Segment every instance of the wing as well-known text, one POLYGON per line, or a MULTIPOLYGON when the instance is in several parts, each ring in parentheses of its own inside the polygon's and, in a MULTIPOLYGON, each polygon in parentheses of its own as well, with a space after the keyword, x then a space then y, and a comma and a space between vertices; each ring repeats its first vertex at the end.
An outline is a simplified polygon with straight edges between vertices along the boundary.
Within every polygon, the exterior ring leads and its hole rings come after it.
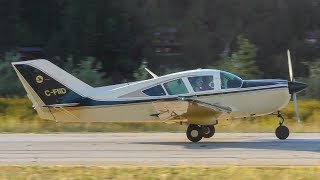
POLYGON ((182 116, 187 112, 189 106, 189 102, 187 102, 171 100, 172 101, 157 101, 152 103, 157 113, 153 115, 159 116, 160 120, 161 120, 165 121, 175 119, 186 119, 182 116))
POLYGON ((185 120, 196 123, 200 124, 217 119, 220 115, 224 113, 228 113, 232 112, 232 108, 214 104, 212 104, 198 100, 188 97, 178 97, 177 99, 164 101, 157 101, 152 103, 157 113, 152 115, 157 115, 162 121, 181 121, 185 120))
POLYGON ((231 113, 232 111, 233 110, 229 107, 224 106, 216 104, 213 104, 198 100, 188 97, 178 97, 179 100, 184 101, 195 103, 199 105, 203 106, 218 112, 225 113, 231 113))

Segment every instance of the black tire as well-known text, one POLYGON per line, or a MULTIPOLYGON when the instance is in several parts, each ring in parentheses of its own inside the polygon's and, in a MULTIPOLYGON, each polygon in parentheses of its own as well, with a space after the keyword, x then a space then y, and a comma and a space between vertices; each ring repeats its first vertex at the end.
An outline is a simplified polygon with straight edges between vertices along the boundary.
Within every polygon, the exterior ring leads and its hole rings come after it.
POLYGON ((188 139, 193 142, 197 142, 201 140, 202 138, 202 133, 201 129, 198 125, 192 124, 190 124, 187 129, 186 134, 188 139))
POLYGON ((215 133, 215 129, 214 125, 203 125, 202 127, 201 125, 202 132, 202 136, 205 138, 211 138, 215 133))
POLYGON ((275 133, 278 139, 283 140, 287 139, 290 133, 288 128, 285 126, 280 126, 276 129, 275 133))

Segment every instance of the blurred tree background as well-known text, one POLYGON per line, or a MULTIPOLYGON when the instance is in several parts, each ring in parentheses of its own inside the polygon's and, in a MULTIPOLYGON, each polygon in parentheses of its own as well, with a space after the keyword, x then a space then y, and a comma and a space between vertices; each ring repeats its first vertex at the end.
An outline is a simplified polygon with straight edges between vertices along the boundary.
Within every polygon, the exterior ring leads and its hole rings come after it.
POLYGON ((197 1, 189 0, 57 0, 50 1, 31 0, 0 0, 0 74, 0 96, 21 96, 21 86, 15 83, 16 78, 9 62, 35 58, 45 58, 63 67, 91 85, 98 86, 142 79, 148 77, 143 71, 143 67, 147 66, 153 71, 158 74, 182 70, 211 67, 219 68, 233 72, 244 78, 279 78, 288 79, 288 74, 286 50, 291 50, 295 76, 303 78, 309 82, 308 96, 312 98, 319 98, 320 91, 319 87, 320 27, 320 0, 273 0, 263 1, 249 0, 245 1, 237 0, 201 0, 197 1), (95 69, 93 73, 89 73, 91 69, 95 69), (39 52, 35 56, 34 51, 39 52))

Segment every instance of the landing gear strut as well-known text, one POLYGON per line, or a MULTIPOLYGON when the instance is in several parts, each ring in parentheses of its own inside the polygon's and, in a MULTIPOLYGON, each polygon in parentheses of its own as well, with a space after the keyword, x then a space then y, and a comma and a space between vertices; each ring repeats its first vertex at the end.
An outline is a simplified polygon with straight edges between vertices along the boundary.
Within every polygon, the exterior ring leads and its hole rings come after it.
POLYGON ((213 136, 215 132, 215 130, 214 125, 201 125, 201 126, 194 124, 190 124, 187 129, 186 134, 188 139, 193 142, 196 142, 200 141, 203 137, 205 138, 209 138, 213 136))
POLYGON ((284 119, 279 110, 277 116, 279 120, 279 126, 276 130, 275 133, 278 139, 283 140, 287 139, 290 133, 288 128, 287 127, 283 125, 284 121, 284 119))

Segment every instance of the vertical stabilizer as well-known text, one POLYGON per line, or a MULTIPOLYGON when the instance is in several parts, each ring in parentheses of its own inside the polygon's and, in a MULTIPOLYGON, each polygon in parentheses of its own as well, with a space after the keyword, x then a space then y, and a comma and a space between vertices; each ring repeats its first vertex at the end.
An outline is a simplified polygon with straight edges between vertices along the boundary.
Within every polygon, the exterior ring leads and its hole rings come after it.
MULTIPOLYGON (((58 67, 49 61, 41 59, 37 60, 16 62, 12 63, 13 66, 16 72, 26 91, 29 98, 33 103, 40 116, 48 116, 45 111, 49 108, 43 108, 46 106, 59 104, 63 104, 78 103, 81 99, 85 98, 92 87, 73 76, 62 69, 58 67)), ((48 117, 46 118, 43 119, 48 119, 48 117)))

